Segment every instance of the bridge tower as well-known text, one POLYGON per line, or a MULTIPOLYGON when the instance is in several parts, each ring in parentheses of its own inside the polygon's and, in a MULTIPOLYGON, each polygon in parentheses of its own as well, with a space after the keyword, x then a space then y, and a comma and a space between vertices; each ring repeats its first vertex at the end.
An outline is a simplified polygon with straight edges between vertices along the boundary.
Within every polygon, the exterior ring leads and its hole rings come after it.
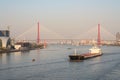
POLYGON ((37 32, 38 30, 37 35, 37 42, 39 45, 40 41, 40 32, 39 28, 40 30, 40 25, 38 21, 38 27, 37 32))
POLYGON ((100 24, 98 24, 98 35, 97 44, 100 45, 101 45, 101 40, 100 29, 100 24))

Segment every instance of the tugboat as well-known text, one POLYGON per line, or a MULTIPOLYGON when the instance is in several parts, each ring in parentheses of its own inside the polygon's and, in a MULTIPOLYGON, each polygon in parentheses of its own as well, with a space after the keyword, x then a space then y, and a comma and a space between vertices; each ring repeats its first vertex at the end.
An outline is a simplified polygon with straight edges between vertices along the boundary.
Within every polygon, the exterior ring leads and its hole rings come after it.
POLYGON ((102 51, 100 47, 100 24, 98 24, 98 37, 97 46, 95 43, 92 48, 90 48, 88 53, 80 54, 76 54, 76 50, 75 49, 75 54, 71 55, 69 55, 70 61, 80 61, 91 58, 95 57, 100 56, 102 55, 102 51))

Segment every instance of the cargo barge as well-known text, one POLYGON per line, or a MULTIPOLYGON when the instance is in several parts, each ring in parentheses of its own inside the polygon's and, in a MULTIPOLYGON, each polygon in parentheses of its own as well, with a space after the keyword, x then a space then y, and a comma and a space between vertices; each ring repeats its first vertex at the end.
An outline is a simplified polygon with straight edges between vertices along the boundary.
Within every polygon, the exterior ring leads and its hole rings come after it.
POLYGON ((98 46, 93 46, 91 49, 90 48, 88 53, 80 54, 76 54, 76 50, 75 49, 75 53, 71 55, 69 55, 70 62, 71 61, 80 61, 91 58, 99 56, 103 55, 102 54, 101 48, 97 47, 98 46))

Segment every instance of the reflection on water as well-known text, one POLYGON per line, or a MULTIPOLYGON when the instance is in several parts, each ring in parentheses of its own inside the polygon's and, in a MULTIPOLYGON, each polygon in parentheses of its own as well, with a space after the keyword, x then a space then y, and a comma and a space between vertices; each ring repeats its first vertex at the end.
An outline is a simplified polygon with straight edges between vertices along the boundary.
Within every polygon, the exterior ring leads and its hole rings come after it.
POLYGON ((119 47, 110 47, 103 46, 102 49, 104 53, 103 55, 98 57, 86 60, 82 62, 69 62, 69 60, 68 55, 73 53, 75 48, 77 49, 77 53, 86 53, 91 46, 81 46, 63 45, 47 45, 49 46, 45 49, 32 50, 27 52, 20 52, 8 53, 0 54, 0 79, 3 80, 44 80, 118 80, 120 77, 119 78, 120 72, 120 52, 119 47), (35 59, 35 61, 34 62, 31 60, 35 59))

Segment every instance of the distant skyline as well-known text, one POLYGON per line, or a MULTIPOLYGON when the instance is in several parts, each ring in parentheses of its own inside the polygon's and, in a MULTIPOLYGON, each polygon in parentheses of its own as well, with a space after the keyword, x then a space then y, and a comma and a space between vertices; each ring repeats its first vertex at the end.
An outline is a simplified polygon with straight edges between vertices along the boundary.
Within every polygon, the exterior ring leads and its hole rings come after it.
MULTIPOLYGON (((72 38, 72 39, 76 38, 76 37, 81 39, 82 38, 81 36, 84 32, 86 35, 88 31, 89 32, 89 30, 95 27, 97 27, 98 23, 100 23, 102 28, 103 27, 105 28, 109 31, 114 35, 118 32, 120 32, 120 0, 0 0, 0 29, 7 29, 7 26, 11 27, 10 28, 11 33, 11 37, 15 37, 14 38, 18 37, 21 39, 36 39, 37 23, 39 20, 41 27, 41 37, 42 39, 49 38, 53 39, 58 38, 72 38)), ((114 37, 107 37, 107 35, 106 34, 102 34, 102 37, 110 38, 112 39, 114 37)), ((88 36, 90 36, 90 35, 88 32, 88 36)))

